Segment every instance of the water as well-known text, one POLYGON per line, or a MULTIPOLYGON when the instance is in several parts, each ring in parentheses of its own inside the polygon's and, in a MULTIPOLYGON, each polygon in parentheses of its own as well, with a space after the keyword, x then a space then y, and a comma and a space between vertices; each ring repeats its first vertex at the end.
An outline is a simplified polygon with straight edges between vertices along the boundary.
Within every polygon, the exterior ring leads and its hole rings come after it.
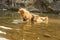
MULTIPOLYGON (((15 24, 11 22, 16 19, 19 19, 18 15, 17 17, 15 16, 15 17, 9 17, 9 18, 8 17, 5 17, 3 16, 3 17, 0 17, 0 25, 1 27, 0 27, 0 32, 2 32, 0 33, 0 38, 1 40, 60 40, 60 16, 59 15, 55 15, 55 14, 42 14, 40 16, 48 16, 49 17, 49 23, 48 24, 36 24, 36 23, 20 23, 20 24, 15 24), (16 18, 15 18, 16 17, 16 18)), ((8 12, 6 12, 7 14, 8 12)), ((12 13, 13 13, 13 12, 12 13)))

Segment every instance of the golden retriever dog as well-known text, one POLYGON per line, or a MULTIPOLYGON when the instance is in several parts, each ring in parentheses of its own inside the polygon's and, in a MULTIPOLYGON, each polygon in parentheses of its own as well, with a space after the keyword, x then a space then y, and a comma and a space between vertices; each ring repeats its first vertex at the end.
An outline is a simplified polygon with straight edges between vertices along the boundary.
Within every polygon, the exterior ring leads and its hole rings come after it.
POLYGON ((40 17, 40 16, 35 14, 31 14, 29 11, 24 8, 20 8, 18 11, 18 12, 22 17, 23 21, 33 21, 39 23, 44 23, 48 24, 48 17, 40 17))
POLYGON ((22 17, 24 22, 25 21, 31 21, 32 17, 32 16, 29 11, 28 11, 24 8, 20 8, 18 11, 18 12, 22 17))

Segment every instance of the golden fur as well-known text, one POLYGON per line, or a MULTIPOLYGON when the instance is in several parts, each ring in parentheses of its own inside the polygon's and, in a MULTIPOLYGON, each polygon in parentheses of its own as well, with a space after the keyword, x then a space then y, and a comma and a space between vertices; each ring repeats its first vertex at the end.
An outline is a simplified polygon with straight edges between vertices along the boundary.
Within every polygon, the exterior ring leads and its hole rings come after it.
POLYGON ((30 13, 30 12, 23 8, 19 9, 18 13, 21 14, 24 21, 31 20, 32 16, 30 13))
POLYGON ((23 21, 28 21, 26 20, 33 21, 34 21, 38 23, 46 23, 47 25, 48 21, 48 17, 41 17, 37 15, 33 14, 32 14, 27 10, 23 8, 19 9, 18 13, 22 15, 23 21))
POLYGON ((43 23, 48 24, 48 17, 43 17, 35 16, 33 20, 38 23, 43 23))

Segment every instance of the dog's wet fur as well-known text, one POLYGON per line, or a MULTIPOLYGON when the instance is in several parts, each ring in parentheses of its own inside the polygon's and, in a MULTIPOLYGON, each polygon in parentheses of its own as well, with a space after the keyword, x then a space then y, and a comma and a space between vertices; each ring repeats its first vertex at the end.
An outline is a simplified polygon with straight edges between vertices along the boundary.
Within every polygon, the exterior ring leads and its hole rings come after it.
POLYGON ((27 10, 24 8, 20 8, 18 11, 18 12, 22 17, 23 21, 28 21, 26 20, 30 21, 34 21, 38 23, 38 22, 43 23, 48 23, 48 17, 41 17, 38 15, 32 14, 27 10))

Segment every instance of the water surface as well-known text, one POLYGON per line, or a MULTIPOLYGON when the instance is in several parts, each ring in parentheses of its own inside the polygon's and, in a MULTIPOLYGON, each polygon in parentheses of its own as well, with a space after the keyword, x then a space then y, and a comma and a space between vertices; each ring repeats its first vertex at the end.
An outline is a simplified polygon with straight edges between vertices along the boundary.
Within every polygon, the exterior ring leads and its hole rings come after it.
MULTIPOLYGON (((7 13, 6 14, 0 17, 0 26, 4 26, 2 27, 0 27, 0 31, 3 33, 0 33, 0 38, 3 38, 7 40, 7 39, 10 40, 60 40, 60 16, 55 14, 43 14, 35 13, 38 14, 41 16, 48 16, 49 18, 49 23, 47 24, 42 24, 30 23, 26 23, 14 24, 10 22, 14 21, 12 20, 19 19, 19 15, 17 13, 17 16, 15 15, 16 13, 11 15, 10 14, 8 18, 8 14, 9 12, 5 12, 3 13, 7 13), (15 16, 12 16, 13 15, 15 16), (4 33, 5 33, 5 34, 4 35, 4 33)), ((10 12, 12 13, 13 13, 15 12, 10 12)))

